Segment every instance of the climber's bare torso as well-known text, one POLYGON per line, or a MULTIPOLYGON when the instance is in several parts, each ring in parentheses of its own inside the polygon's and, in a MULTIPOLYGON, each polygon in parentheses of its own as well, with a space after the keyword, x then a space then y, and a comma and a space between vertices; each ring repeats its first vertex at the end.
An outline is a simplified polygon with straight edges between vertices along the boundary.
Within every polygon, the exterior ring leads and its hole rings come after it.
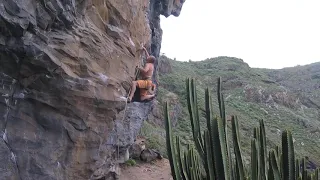
POLYGON ((144 69, 140 68, 142 78, 145 79, 151 79, 153 74, 154 69, 154 65, 151 63, 146 63, 144 68, 142 68, 144 69))

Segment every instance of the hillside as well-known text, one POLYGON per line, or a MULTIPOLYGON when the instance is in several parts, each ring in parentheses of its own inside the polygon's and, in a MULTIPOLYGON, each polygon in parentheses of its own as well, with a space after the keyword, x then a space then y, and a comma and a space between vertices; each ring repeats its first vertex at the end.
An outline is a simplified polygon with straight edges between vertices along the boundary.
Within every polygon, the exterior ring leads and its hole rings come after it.
MULTIPOLYGON (((190 128, 188 112, 186 107, 185 78, 193 76, 197 81, 199 103, 204 104, 203 100, 205 87, 209 87, 214 96, 216 92, 216 78, 220 76, 223 82, 223 92, 226 102, 226 110, 228 115, 236 115, 239 117, 243 149, 247 155, 250 149, 249 138, 253 133, 251 128, 258 125, 258 119, 265 119, 267 135, 267 143, 269 147, 273 147, 281 141, 280 132, 286 128, 293 131, 295 150, 299 156, 303 155, 308 156, 310 160, 319 164, 320 150, 320 87, 320 63, 311 64, 306 66, 300 66, 278 70, 250 68, 243 60, 229 57, 220 57, 208 59, 198 62, 180 62, 161 56, 159 62, 159 76, 160 82, 159 93, 157 97, 160 103, 173 97, 176 99, 174 104, 180 111, 173 110, 170 114, 175 114, 177 121, 175 132, 183 138, 183 143, 187 144, 191 142, 192 136, 190 132, 190 128)), ((249 156, 247 156, 245 161, 249 163, 249 156)), ((216 107, 216 96, 213 97, 216 107)))

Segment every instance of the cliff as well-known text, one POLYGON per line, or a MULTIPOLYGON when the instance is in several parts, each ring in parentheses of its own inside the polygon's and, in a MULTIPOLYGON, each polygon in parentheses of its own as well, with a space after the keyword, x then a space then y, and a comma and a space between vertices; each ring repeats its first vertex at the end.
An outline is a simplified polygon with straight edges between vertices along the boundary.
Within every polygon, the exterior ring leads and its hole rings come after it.
POLYGON ((184 0, 146 0, 142 1, 132 0, 49 0, 45 1, 33 0, 16 1, 12 0, 0 0, 0 130, 1 134, 0 143, 0 171, 1 179, 48 180, 53 179, 108 179, 114 168, 113 164, 117 163, 133 142, 142 123, 147 117, 152 108, 152 102, 146 103, 135 102, 128 105, 125 112, 125 99, 134 76, 135 68, 144 58, 140 49, 141 43, 147 44, 152 55, 159 57, 162 33, 159 16, 179 15, 184 0))

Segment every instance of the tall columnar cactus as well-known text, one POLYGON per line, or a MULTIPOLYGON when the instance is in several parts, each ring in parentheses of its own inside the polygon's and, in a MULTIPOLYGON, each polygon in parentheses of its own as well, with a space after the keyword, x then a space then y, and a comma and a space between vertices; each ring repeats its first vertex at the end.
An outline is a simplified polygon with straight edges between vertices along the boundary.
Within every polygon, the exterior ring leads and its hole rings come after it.
POLYGON ((181 173, 179 167, 177 163, 178 163, 177 150, 176 152, 175 144, 173 141, 173 137, 172 133, 170 117, 168 111, 168 103, 166 103, 165 108, 165 118, 166 138, 166 142, 168 158, 170 163, 172 175, 175 180, 180 180, 181 178, 181 173))
POLYGON ((256 158, 260 155, 258 153, 258 148, 257 144, 256 139, 251 139, 251 178, 252 180, 257 179, 258 179, 258 158, 256 158))
POLYGON ((167 150, 173 178, 175 180, 300 180, 318 180, 319 169, 313 175, 305 169, 305 159, 302 160, 302 169, 300 170, 299 160, 295 160, 292 134, 289 130, 282 133, 282 148, 276 147, 275 150, 267 151, 265 126, 263 120, 259 120, 259 126, 254 129, 254 137, 251 141, 251 164, 250 169, 246 169, 243 162, 243 156, 241 150, 240 137, 238 121, 236 116, 232 116, 231 121, 231 135, 233 142, 233 154, 231 154, 230 147, 228 143, 229 133, 228 135, 226 116, 223 96, 221 92, 221 79, 218 77, 218 83, 217 94, 219 106, 219 116, 216 116, 213 112, 210 92, 208 88, 205 91, 205 116, 207 128, 201 132, 200 123, 200 119, 197 99, 196 86, 193 79, 186 79, 188 109, 189 111, 191 126, 195 149, 189 145, 184 152, 182 148, 179 137, 174 137, 172 131, 168 110, 168 104, 166 103, 164 108, 166 133, 167 150))
POLYGON ((282 168, 283 170, 282 175, 283 173, 282 178, 284 180, 294 180, 295 178, 295 159, 293 143, 292 135, 290 131, 284 131, 282 134, 282 157, 283 161, 282 168))
MULTIPOLYGON (((232 116, 231 121, 232 126, 233 144, 234 148, 234 152, 236 156, 235 161, 236 173, 237 171, 235 178, 238 179, 242 180, 246 179, 245 175, 246 175, 245 169, 243 163, 241 150, 240 146, 240 142, 239 127, 237 119, 235 116, 232 116)), ((230 155, 229 157, 231 157, 230 155)))
POLYGON ((279 168, 280 170, 279 163, 277 163, 276 156, 277 156, 275 151, 273 150, 269 152, 269 170, 271 173, 269 175, 269 179, 280 180, 281 178, 281 174, 279 168))
POLYGON ((295 172, 295 178, 296 180, 301 176, 300 169, 300 163, 299 159, 296 159, 295 167, 296 165, 295 169, 296 167, 295 172))
POLYGON ((263 120, 260 120, 260 146, 261 154, 260 158, 261 164, 261 176, 260 176, 262 180, 266 180, 268 179, 267 172, 267 150, 266 139, 266 135, 265 128, 263 120))

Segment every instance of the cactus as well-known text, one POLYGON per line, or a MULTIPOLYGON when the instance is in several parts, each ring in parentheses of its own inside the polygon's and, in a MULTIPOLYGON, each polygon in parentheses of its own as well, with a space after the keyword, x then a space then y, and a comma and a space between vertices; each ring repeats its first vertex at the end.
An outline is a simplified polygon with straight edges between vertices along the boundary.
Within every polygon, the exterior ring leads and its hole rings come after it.
POLYGON ((292 133, 289 131, 283 131, 282 136, 282 144, 281 148, 277 147, 273 150, 267 152, 265 127, 263 119, 259 121, 259 126, 254 129, 254 138, 251 139, 251 164, 250 169, 246 169, 243 163, 240 141, 240 136, 237 116, 232 116, 231 121, 231 136, 233 143, 233 154, 231 154, 230 147, 228 143, 229 133, 228 135, 225 109, 223 96, 221 92, 221 79, 218 78, 218 85, 217 92, 219 107, 219 116, 216 116, 213 112, 210 92, 208 88, 205 91, 205 116, 207 128, 202 132, 200 127, 196 88, 194 80, 186 79, 188 109, 195 148, 190 145, 187 146, 186 150, 182 150, 180 138, 173 136, 171 124, 168 111, 168 103, 165 104, 164 112, 165 122, 167 151, 173 178, 175 180, 269 180, 302 180, 315 179, 319 180, 319 169, 312 173, 307 172, 305 164, 305 160, 302 158, 302 170, 300 171, 299 159, 295 161, 292 133))
POLYGON ((177 163, 177 157, 176 150, 174 145, 172 131, 171 127, 171 123, 168 111, 168 103, 166 103, 165 108, 165 112, 164 110, 165 115, 165 119, 166 137, 166 141, 167 151, 168 157, 170 164, 172 175, 175 180, 180 180, 181 178, 181 173, 177 163))
POLYGON ((262 180, 266 180, 268 179, 267 172, 267 151, 266 140, 266 136, 264 124, 263 120, 261 120, 259 121, 260 125, 260 148, 261 156, 260 154, 261 170, 261 176, 260 176, 262 180))
MULTIPOLYGON (((269 175, 272 176, 274 180, 280 180, 281 178, 281 177, 278 164, 276 161, 276 155, 274 150, 272 151, 270 151, 269 161, 271 166, 271 168, 269 165, 269 168, 272 172, 273 173, 269 175)), ((269 178, 270 180, 270 177, 269 178)))
POLYGON ((193 137, 195 141, 195 145, 198 152, 202 158, 203 160, 204 158, 204 146, 202 143, 200 127, 199 118, 198 106, 197 99, 196 87, 192 78, 191 82, 188 78, 186 81, 187 91, 188 110, 189 110, 191 126, 192 127, 193 137))
POLYGON ((296 165, 295 163, 296 167, 295 172, 295 176, 296 180, 301 176, 300 171, 300 163, 299 159, 296 159, 296 165))
POLYGON ((253 180, 257 180, 258 178, 258 153, 256 139, 251 139, 251 179, 253 180))
POLYGON ((236 117, 234 116, 232 116, 231 121, 232 126, 233 140, 234 151, 236 155, 235 157, 236 165, 237 168, 236 169, 238 173, 237 174, 237 179, 244 180, 245 178, 245 171, 243 163, 241 151, 240 144, 240 139, 238 122, 236 117))
POLYGON ((282 163, 283 174, 282 176, 283 180, 294 180, 295 178, 295 159, 293 143, 292 135, 290 131, 284 131, 282 134, 282 153, 283 165, 282 163))

